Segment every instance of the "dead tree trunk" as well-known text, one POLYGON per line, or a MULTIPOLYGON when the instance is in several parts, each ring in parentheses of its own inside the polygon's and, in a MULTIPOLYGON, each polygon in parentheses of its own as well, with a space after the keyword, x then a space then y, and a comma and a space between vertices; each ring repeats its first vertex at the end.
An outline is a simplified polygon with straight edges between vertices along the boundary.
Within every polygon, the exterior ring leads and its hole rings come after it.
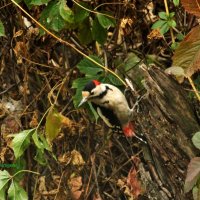
POLYGON ((156 199, 177 199, 175 200, 191 199, 191 194, 190 197, 186 197, 183 190, 184 182, 186 174, 187 166, 191 158, 195 156, 195 149, 191 142, 192 135, 200 129, 200 128, 194 113, 183 89, 177 82, 167 75, 161 70, 155 67, 148 70, 143 71, 145 78, 148 95, 142 101, 142 112, 137 115, 138 129, 146 136, 148 143, 148 147, 144 145, 143 151, 145 159, 148 165, 148 168, 153 179, 154 185, 156 185, 153 190, 155 191, 156 195, 151 192, 152 196, 148 199, 153 199, 157 197, 156 199))

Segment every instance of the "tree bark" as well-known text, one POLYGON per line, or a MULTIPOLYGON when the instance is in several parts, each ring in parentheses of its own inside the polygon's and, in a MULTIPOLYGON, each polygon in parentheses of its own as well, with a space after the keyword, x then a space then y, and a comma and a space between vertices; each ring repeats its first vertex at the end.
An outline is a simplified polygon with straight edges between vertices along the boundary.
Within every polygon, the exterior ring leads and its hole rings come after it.
POLYGON ((148 145, 143 145, 144 158, 148 166, 148 168, 155 186, 153 187, 147 188, 148 196, 153 195, 148 199, 154 199, 155 197, 158 199, 177 199, 175 200, 191 199, 192 195, 191 194, 186 197, 184 193, 184 182, 188 164, 191 158, 195 156, 195 152, 196 150, 192 144, 191 139, 194 133, 198 131, 200 127, 188 99, 182 87, 171 77, 166 74, 159 68, 154 67, 149 70, 142 70, 145 77, 145 86, 147 90, 147 96, 142 101, 142 112, 138 113, 136 120, 138 124, 136 129, 145 135, 148 145))

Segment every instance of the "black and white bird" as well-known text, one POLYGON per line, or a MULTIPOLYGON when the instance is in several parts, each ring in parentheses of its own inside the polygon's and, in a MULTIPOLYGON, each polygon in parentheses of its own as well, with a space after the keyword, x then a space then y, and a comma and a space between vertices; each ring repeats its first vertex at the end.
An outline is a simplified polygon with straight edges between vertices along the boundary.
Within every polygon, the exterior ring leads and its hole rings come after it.
POLYGON ((84 103, 88 101, 90 101, 96 108, 98 113, 103 120, 109 127, 114 128, 115 125, 121 126, 122 130, 126 137, 138 136, 135 135, 133 123, 131 122, 132 116, 132 109, 130 109, 127 101, 123 93, 116 87, 110 84, 105 84, 100 82, 96 80, 93 80, 88 83, 87 83, 82 92, 82 99, 79 105, 80 106, 84 103))

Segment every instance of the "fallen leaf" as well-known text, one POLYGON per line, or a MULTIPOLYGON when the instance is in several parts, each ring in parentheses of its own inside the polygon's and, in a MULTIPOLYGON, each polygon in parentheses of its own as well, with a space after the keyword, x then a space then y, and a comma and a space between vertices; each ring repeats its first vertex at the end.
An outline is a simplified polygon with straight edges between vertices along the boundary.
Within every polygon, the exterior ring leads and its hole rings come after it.
POLYGON ((80 176, 76 177, 75 178, 73 174, 68 181, 68 185, 70 189, 72 199, 75 200, 80 200, 81 194, 83 193, 82 184, 82 177, 80 176))
POLYGON ((185 193, 189 192, 195 185, 200 176, 200 157, 194 157, 196 158, 192 158, 188 166, 186 178, 184 188, 185 193))
POLYGON ((132 168, 129 172, 127 179, 127 185, 130 189, 133 196, 137 199, 139 195, 140 195, 142 191, 141 186, 141 184, 137 177, 137 172, 135 168, 132 168))
POLYGON ((181 2, 186 11, 190 13, 191 14, 196 15, 194 16, 200 17, 200 7, 199 9, 200 5, 199 7, 200 3, 200 0, 181 0, 181 2))

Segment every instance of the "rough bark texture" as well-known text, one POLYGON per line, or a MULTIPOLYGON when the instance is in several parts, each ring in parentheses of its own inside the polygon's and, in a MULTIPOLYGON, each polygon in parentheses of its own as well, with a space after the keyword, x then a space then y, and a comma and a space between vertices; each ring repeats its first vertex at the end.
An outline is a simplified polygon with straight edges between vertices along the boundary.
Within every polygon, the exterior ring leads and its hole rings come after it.
POLYGON ((191 142, 192 135, 199 130, 199 125, 187 98, 181 86, 174 80, 163 72, 163 71, 155 67, 143 71, 146 81, 145 86, 148 92, 147 96, 142 101, 142 113, 137 115, 138 128, 140 127, 140 132, 144 134, 148 142, 148 148, 145 144, 143 150, 145 159, 148 164, 148 168, 157 186, 153 188, 154 194, 149 190, 149 194, 153 195, 149 199, 174 199, 178 200, 189 199, 192 195, 185 196, 183 189, 187 166, 191 158, 195 156, 195 149, 191 142))

